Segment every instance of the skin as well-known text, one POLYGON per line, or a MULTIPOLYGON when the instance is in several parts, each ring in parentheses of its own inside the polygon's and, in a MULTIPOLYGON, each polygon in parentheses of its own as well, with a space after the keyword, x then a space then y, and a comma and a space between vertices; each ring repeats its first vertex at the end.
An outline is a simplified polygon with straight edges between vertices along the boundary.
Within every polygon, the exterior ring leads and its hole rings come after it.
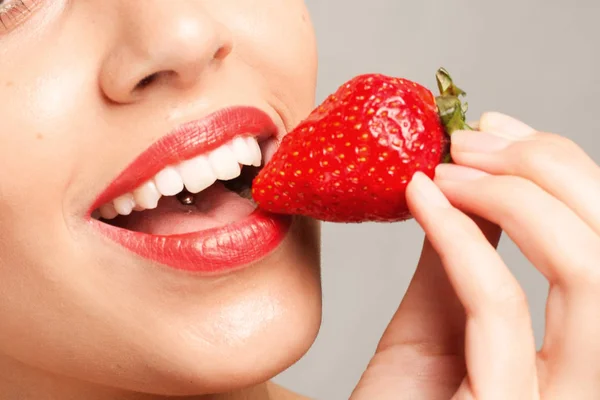
POLYGON ((407 196, 412 213, 427 235, 419 266, 405 297, 378 346, 377 352, 352 396, 353 400, 410 398, 429 399, 528 399, 594 399, 600 396, 600 322, 597 311, 599 282, 597 268, 600 261, 600 185, 600 167, 577 145, 564 137, 539 131, 506 115, 488 112, 481 119, 478 132, 458 132, 452 135, 452 156, 456 164, 437 167, 435 183, 420 173, 409 184, 407 196), (546 311, 546 329, 542 348, 536 350, 526 295, 495 249, 500 235, 500 229, 504 230, 536 268, 548 279, 550 286, 546 311))
MULTIPOLYGON (((316 73, 316 54, 313 31, 301 0, 196 0, 127 2, 119 0, 24 1, 32 11, 0 15, 0 95, 2 99, 0 139, 0 283, 0 393, 11 399, 157 399, 175 396, 212 400, 297 400, 303 398, 267 381, 306 353, 318 333, 321 315, 318 225, 313 221, 298 219, 282 247, 256 265, 220 278, 202 278, 169 270, 140 259, 102 238, 85 223, 83 215, 98 193, 143 150, 174 127, 228 105, 254 105, 270 113, 285 133, 313 108, 316 73)), ((597 316, 600 252, 600 169, 577 145, 557 135, 542 133, 505 115, 490 112, 481 118, 478 132, 458 132, 452 135, 453 164, 438 167, 435 182, 417 173, 406 192, 411 211, 427 235, 415 276, 351 399, 594 399, 600 397, 600 321, 597 316), (503 229, 550 282, 546 337, 541 351, 536 351, 524 292, 494 249, 503 229)), ((1 0, 0 13, 19 2, 1 0)))
MULTIPOLYGON (((299 220, 285 242, 275 253, 250 268, 221 278, 200 278, 151 264, 106 240, 86 223, 83 216, 98 194, 142 151, 179 125, 231 105, 257 106, 271 115, 284 133, 313 108, 317 61, 313 31, 303 1, 257 0, 162 1, 126 2, 121 0, 53 1, 27 2, 33 12, 23 12, 19 26, 7 25, 0 33, 0 98, 7 99, 2 106, 0 193, 0 321, 0 392, 12 398, 83 398, 87 399, 124 398, 134 391, 158 395, 206 395, 225 392, 243 396, 239 389, 261 384, 302 357, 315 339, 321 319, 318 231, 315 222, 299 220), (156 77, 141 89, 136 87, 146 76, 156 77)), ((266 386, 251 389, 253 393, 267 393, 266 386)), ((17 4, 11 0, 2 2, 4 7, 17 4)))

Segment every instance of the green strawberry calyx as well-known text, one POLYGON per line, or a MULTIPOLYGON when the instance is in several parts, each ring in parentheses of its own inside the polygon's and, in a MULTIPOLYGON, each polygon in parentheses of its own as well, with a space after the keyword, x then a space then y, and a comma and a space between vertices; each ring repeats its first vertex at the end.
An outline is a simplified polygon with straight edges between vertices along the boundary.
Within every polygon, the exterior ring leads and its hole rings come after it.
MULTIPOLYGON (((468 108, 468 103, 463 103, 460 98, 467 94, 454 84, 453 80, 447 70, 440 68, 436 74, 437 83, 440 93, 436 98, 436 102, 441 122, 448 137, 454 132, 458 130, 474 130, 466 123, 466 115, 468 108)), ((444 158, 444 162, 448 163, 452 161, 449 150, 444 158)))

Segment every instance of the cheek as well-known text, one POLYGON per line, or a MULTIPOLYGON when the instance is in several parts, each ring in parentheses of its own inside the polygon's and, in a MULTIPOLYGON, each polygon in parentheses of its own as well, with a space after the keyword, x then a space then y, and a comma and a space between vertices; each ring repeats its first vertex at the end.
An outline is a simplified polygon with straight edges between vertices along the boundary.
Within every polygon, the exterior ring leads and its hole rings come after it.
POLYGON ((317 51, 314 30, 307 11, 302 1, 261 0, 247 2, 247 11, 228 14, 237 46, 236 52, 241 59, 260 72, 261 76, 267 79, 268 92, 276 97, 277 106, 283 107, 287 128, 290 129, 309 113, 314 105, 317 71, 317 51))
MULTIPOLYGON (((78 167, 92 158, 93 147, 88 144, 92 135, 88 117, 97 106, 83 101, 96 98, 89 93, 95 88, 90 71, 91 51, 73 41, 90 39, 81 37, 57 41, 55 35, 47 34, 29 42, 25 35, 18 36, 23 51, 10 50, 8 56, 0 58, 0 99, 9 99, 0 105, 0 199, 0 278, 3 294, 0 298, 0 318, 3 322, 0 336, 26 338, 23 332, 39 332, 56 327, 56 321, 65 321, 77 314, 70 308, 75 302, 66 296, 68 283, 77 280, 77 276, 67 279, 68 271, 81 271, 80 259, 75 258, 77 243, 65 223, 65 193, 78 167), (62 311, 57 307, 39 307, 42 303, 46 305, 61 304, 62 311)), ((12 338, 4 343, 16 343, 12 338)))
MULTIPOLYGON (((81 60, 88 59, 88 55, 79 53, 80 57, 75 57, 69 49, 70 43, 59 45, 41 42, 27 45, 28 52, 12 52, 10 59, 0 61, 0 70, 10 78, 12 85, 0 87, 0 98, 9 98, 0 109, 0 155, 3 166, 0 170, 0 223, 3 228, 0 232, 0 254, 14 256, 19 258, 7 261, 6 256, 0 258, 1 263, 38 265, 34 273, 45 274, 58 268, 53 265, 68 260, 58 253, 76 250, 76 244, 64 220, 69 212, 65 199, 65 195, 79 167, 92 158, 93 147, 88 144, 92 135, 88 116, 96 106, 83 100, 95 98, 85 91, 94 87, 90 82, 89 66, 83 65, 81 60), (53 47, 52 55, 42 49, 53 47)), ((9 273, 14 277, 26 274, 24 267, 9 273)))
POLYGON ((0 154, 5 168, 0 168, 0 215, 13 212, 25 221, 35 216, 39 218, 43 213, 45 219, 37 221, 41 223, 51 216, 63 217, 56 211, 61 211, 63 194, 79 164, 84 163, 92 153, 90 124, 86 114, 91 114, 96 104, 84 103, 88 99, 94 99, 90 92, 95 89, 91 68, 93 60, 76 41, 62 40, 56 43, 54 34, 42 35, 36 42, 23 41, 22 45, 27 51, 11 51, 10 56, 0 60, 0 69, 4 78, 0 78, 0 99, 7 99, 0 107, 0 154))

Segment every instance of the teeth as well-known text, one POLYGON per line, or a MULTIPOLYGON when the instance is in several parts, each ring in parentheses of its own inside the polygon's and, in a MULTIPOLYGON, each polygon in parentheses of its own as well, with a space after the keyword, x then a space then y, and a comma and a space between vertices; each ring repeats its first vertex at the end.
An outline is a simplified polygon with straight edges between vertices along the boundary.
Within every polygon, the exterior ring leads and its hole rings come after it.
POLYGON ((118 213, 115 209, 112 203, 107 203, 100 207, 99 211, 102 218, 107 219, 113 219, 117 217, 118 213))
POLYGON ((230 142, 205 155, 201 155, 176 165, 167 167, 155 175, 153 179, 146 182, 131 193, 127 193, 100 207, 97 213, 104 219, 113 219, 119 215, 129 215, 134 211, 141 211, 147 209, 156 209, 161 196, 173 196, 183 191, 184 187, 190 192, 196 194, 211 186, 217 179, 225 181, 237 178, 241 173, 241 165, 261 167, 263 155, 255 137, 236 137, 230 142))
POLYGON ((161 197, 161 194, 153 181, 148 181, 137 189, 133 193, 135 201, 139 208, 146 209, 152 209, 156 208, 161 197))
MULTIPOLYGON (((231 144, 231 148, 236 158, 239 163, 245 165, 250 166, 254 164, 254 153, 248 142, 244 137, 238 137, 233 140, 231 144)), ((247 138, 253 141, 255 141, 254 138, 247 138)))
POLYGON ((199 156, 181 163, 178 169, 183 179, 186 189, 191 193, 198 193, 212 185, 216 180, 217 178, 211 166, 211 164, 206 156, 199 156))
POLYGON ((157 188, 160 193, 165 196, 172 196, 177 194, 183 190, 184 186, 182 178, 178 171, 173 167, 166 167, 155 176, 154 180, 157 188))
POLYGON ((136 204, 132 193, 128 193, 115 199, 113 202, 115 211, 122 215, 130 215, 133 210, 136 204))
POLYGON ((252 158, 253 162, 252 165, 256 167, 260 167, 262 163, 262 156, 260 148, 255 138, 249 137, 245 139, 248 146, 252 154, 252 158))
POLYGON ((231 180, 239 176, 241 172, 240 166, 233 152, 229 146, 223 146, 216 149, 209 154, 208 159, 217 179, 226 181, 231 180))

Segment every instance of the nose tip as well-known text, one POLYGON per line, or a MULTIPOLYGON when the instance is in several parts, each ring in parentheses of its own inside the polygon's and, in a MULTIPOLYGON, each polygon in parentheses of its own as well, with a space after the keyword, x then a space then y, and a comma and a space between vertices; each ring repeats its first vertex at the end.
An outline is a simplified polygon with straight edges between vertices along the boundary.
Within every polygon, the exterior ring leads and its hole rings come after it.
POLYGON ((227 30, 215 21, 205 19, 204 23, 199 23, 198 19, 193 17, 180 18, 163 36, 155 38, 152 47, 148 48, 148 58, 153 60, 155 71, 171 73, 176 76, 179 83, 187 86, 194 83, 201 74, 203 69, 211 63, 225 59, 230 53, 233 46, 227 30))
POLYGON ((130 17, 130 21, 124 22, 123 34, 119 35, 113 49, 105 61, 100 78, 102 88, 107 97, 116 102, 127 103, 139 98, 137 90, 162 83, 179 88, 186 88, 195 85, 209 65, 222 61, 231 53, 233 46, 231 35, 228 29, 202 10, 178 7, 169 2, 168 7, 153 19, 152 13, 146 12, 144 17, 130 17))

